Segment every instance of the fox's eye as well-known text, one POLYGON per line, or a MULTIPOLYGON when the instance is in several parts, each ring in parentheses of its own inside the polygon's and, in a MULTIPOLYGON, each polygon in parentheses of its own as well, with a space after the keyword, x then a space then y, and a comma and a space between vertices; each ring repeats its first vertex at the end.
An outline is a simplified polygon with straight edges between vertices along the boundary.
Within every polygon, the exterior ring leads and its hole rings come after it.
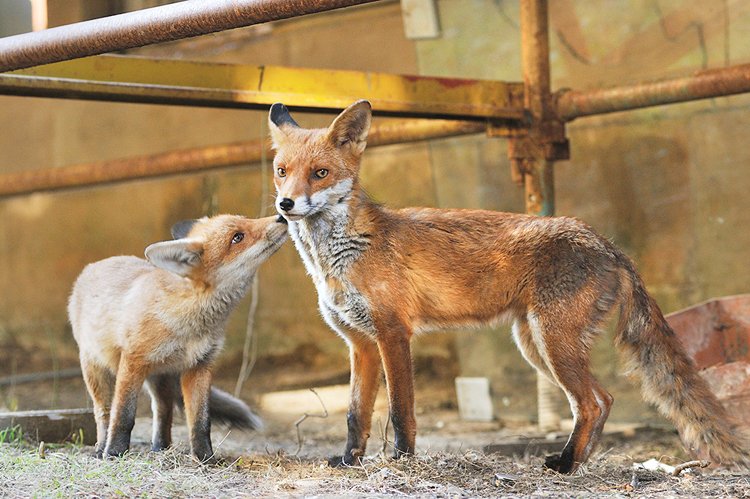
POLYGON ((326 169, 319 169, 315 172, 315 176, 319 178, 324 178, 328 175, 329 171, 326 169))
POLYGON ((238 233, 235 233, 231 241, 232 244, 236 244, 240 242, 244 239, 244 233, 240 232, 236 232, 238 233))
POLYGON ((286 176, 286 172, 285 168, 281 167, 280 167, 278 168, 277 169, 277 173, 279 177, 284 177, 286 176))

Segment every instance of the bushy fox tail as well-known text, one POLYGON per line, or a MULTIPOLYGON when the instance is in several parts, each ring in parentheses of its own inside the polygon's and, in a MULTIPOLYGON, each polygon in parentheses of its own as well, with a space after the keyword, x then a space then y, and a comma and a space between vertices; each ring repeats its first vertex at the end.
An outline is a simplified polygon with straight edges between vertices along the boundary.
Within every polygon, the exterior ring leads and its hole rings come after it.
MULTIPOLYGON (((259 430, 263 428, 263 422, 261 418, 250 409, 246 403, 224 391, 212 386, 209 395, 209 409, 210 419, 214 422, 230 426, 237 429, 244 430, 259 430)), ((180 410, 184 410, 184 403, 178 387, 176 400, 176 404, 180 410)), ((178 383, 177 376, 174 381, 178 383)))
POLYGON ((623 282, 631 284, 623 287, 623 297, 615 341, 618 347, 625 352, 630 370, 641 378, 643 396, 646 401, 655 405, 662 414, 673 422, 680 431, 683 441, 690 451, 719 463, 733 463, 750 467, 748 436, 743 434, 711 391, 688 356, 654 300, 647 292, 631 261, 625 255, 620 255, 622 265, 627 275, 623 282))
POLYGON ((215 387, 211 387, 209 402, 209 407, 211 420, 219 423, 228 425, 238 429, 247 430, 259 430, 263 428, 263 422, 261 418, 250 409, 246 403, 215 387))

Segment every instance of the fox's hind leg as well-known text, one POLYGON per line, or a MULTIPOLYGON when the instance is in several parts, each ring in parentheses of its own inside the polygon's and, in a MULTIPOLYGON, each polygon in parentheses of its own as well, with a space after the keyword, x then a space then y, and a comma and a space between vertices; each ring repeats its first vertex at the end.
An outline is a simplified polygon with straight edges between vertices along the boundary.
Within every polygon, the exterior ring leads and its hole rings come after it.
POLYGON ((165 449, 171 445, 171 431, 173 419, 173 411, 179 385, 179 381, 177 375, 167 374, 150 376, 146 381, 146 385, 152 400, 151 404, 153 421, 152 444, 152 451, 158 451, 165 449))
POLYGON ((560 455, 548 457, 544 465, 561 473, 571 473, 587 460, 599 439, 613 402, 612 396, 604 390, 591 373, 589 363, 589 344, 584 336, 589 324, 581 324, 567 316, 560 314, 547 319, 538 316, 532 312, 527 317, 532 339, 554 379, 566 394, 574 417, 574 429, 560 455))
POLYGON ((546 362, 540 353, 534 341, 528 321, 523 317, 519 317, 513 322, 512 329, 512 335, 517 347, 526 361, 540 373, 557 385, 557 382, 547 366, 546 362))
POLYGON ((202 363, 184 372, 181 377, 181 385, 186 417, 190 438, 191 451, 194 457, 203 462, 210 462, 213 458, 213 452, 210 437, 211 426, 209 412, 209 398, 212 375, 210 365, 206 363, 202 363))
POLYGON ((102 457, 106 444, 110 412, 113 396, 115 379, 113 374, 105 367, 96 364, 81 357, 81 364, 83 377, 94 406, 94 413, 97 430, 97 440, 95 448, 96 457, 102 457))

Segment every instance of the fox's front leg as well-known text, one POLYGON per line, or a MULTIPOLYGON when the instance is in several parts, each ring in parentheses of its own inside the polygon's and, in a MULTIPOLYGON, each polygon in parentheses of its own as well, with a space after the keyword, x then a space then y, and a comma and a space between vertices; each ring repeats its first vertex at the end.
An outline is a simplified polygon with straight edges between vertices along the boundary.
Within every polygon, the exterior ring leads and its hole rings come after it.
POLYGON ((104 456, 119 456, 123 454, 129 449, 131 434, 135 420, 137 404, 137 397, 145 379, 147 372, 146 366, 138 359, 132 359, 123 354, 120 359, 115 384, 115 388, 110 417, 108 433, 104 452, 104 456))
POLYGON ((93 402, 95 419, 97 430, 97 440, 95 448, 95 454, 98 459, 102 457, 106 446, 110 415, 115 383, 115 377, 108 369, 88 360, 82 356, 81 362, 83 377, 93 402))
POLYGON ((394 444, 395 448, 394 455, 397 458, 405 454, 413 454, 415 449, 416 427, 414 396, 413 368, 410 349, 411 330, 405 327, 399 328, 390 327, 387 332, 379 336, 378 343, 386 378, 389 400, 390 416, 394 431, 395 440, 394 444))
POLYGON ((212 377, 209 363, 202 363, 184 372, 181 378, 181 384, 184 402, 185 414, 189 431, 191 450, 193 456, 202 462, 210 461, 213 457, 213 452, 210 437, 209 397, 212 377))
POLYGON ((349 341, 351 370, 350 379, 350 404, 347 416, 348 436, 344 455, 331 458, 328 463, 333 466, 358 464, 360 459, 364 455, 368 438, 369 438, 374 405, 379 385, 380 359, 377 344, 369 339, 365 338, 356 338, 349 341))

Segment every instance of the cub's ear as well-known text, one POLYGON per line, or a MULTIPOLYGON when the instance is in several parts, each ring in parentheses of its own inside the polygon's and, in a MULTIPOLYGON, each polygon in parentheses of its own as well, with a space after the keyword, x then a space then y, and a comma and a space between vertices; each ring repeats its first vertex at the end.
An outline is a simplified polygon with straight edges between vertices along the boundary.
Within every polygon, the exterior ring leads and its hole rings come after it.
POLYGON ((330 126, 328 132, 329 139, 333 142, 336 147, 348 147, 357 155, 361 155, 365 149, 367 137, 370 128, 371 120, 371 104, 366 100, 359 100, 344 110, 334 121, 330 126))
POLYGON ((198 220, 193 219, 191 220, 185 220, 178 222, 172 226, 171 230, 171 234, 174 239, 181 239, 187 237, 190 231, 197 221, 198 220))
POLYGON ((201 255, 203 251, 203 246, 200 241, 193 239, 184 239, 160 242, 152 244, 145 249, 145 256, 148 261, 157 267, 168 271, 180 276, 185 277, 189 275, 191 271, 201 263, 201 255))
POLYGON ((277 149, 283 141, 286 135, 284 131, 289 129, 286 127, 299 128, 299 126, 291 116, 287 107, 284 104, 276 103, 271 106, 269 113, 269 127, 273 148, 277 149))

